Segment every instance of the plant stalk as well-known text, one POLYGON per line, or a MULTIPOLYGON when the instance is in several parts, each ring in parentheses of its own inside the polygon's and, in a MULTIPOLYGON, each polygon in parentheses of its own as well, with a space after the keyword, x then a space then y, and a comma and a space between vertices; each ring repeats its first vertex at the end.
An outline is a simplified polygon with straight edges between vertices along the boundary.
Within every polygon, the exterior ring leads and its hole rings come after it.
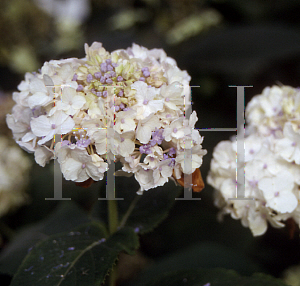
MULTIPOLYGON (((118 225, 118 217, 117 200, 108 200, 108 222, 109 234, 111 235, 117 231, 118 225)), ((109 276, 109 286, 116 286, 117 274, 116 268, 114 265, 109 276)))

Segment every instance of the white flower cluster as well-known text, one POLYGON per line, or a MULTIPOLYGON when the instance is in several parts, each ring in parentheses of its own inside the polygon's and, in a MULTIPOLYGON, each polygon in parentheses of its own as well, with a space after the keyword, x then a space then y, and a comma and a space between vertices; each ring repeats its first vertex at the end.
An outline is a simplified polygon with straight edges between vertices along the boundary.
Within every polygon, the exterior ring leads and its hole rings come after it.
POLYGON ((38 73, 26 73, 25 78, 18 87, 19 91, 12 94, 16 104, 11 115, 7 115, 7 123, 19 145, 29 152, 34 152, 36 162, 43 167, 50 160, 57 156, 64 177, 75 182, 83 182, 91 178, 95 181, 101 180, 111 160, 123 162, 123 172, 134 174, 141 187, 141 191, 164 185, 173 175, 177 180, 185 173, 189 174, 202 165, 202 157, 206 154, 201 145, 203 139, 194 127, 197 120, 196 112, 193 112, 189 119, 185 119, 184 113, 185 101, 190 98, 189 75, 178 68, 176 62, 160 49, 149 50, 135 44, 126 50, 117 50, 111 53, 107 52, 100 43, 94 42, 91 46, 85 45, 86 57, 82 59, 71 58, 63 60, 46 62, 38 73), (186 131, 190 130, 190 145, 192 156, 192 170, 186 170, 184 162, 186 131), (49 86, 48 82, 53 82, 54 86, 49 86))
POLYGON ((0 136, 0 217, 1 217, 10 211, 26 202, 26 196, 25 189, 28 182, 29 176, 29 172, 31 165, 30 161, 17 146, 12 145, 10 141, 4 136, 0 136))
POLYGON ((248 124, 246 129, 245 148, 245 168, 242 162, 236 163, 236 156, 237 144, 236 140, 220 142, 215 148, 207 182, 215 188, 215 205, 221 208, 220 219, 225 214, 230 214, 235 219, 241 219, 243 226, 250 228, 254 236, 262 235, 267 231, 267 221, 274 227, 285 227, 284 221, 291 217, 300 227, 300 206, 299 202, 300 188, 300 90, 286 86, 274 86, 265 88, 261 94, 252 98, 246 109, 246 117, 248 124), (236 196, 236 167, 245 169, 245 198, 254 198, 254 200, 227 200, 236 196))

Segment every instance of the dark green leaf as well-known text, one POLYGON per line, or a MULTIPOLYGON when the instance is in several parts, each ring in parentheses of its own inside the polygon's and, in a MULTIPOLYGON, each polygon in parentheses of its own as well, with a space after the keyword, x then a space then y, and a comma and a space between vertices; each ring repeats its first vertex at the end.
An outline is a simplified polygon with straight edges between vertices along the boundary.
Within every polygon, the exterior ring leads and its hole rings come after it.
POLYGON ((166 286, 164 285, 173 286, 205 286, 203 285, 212 286, 231 286, 235 285, 242 286, 287 286, 281 280, 261 273, 255 274, 251 277, 241 276, 232 270, 227 270, 219 268, 213 269, 203 269, 196 269, 176 271, 166 273, 158 277, 153 278, 151 281, 143 281, 137 286, 166 286))
POLYGON ((0 272, 12 275, 16 272, 22 261, 27 254, 29 249, 35 245, 39 241, 46 238, 50 235, 58 233, 70 231, 81 224, 89 222, 90 220, 88 216, 77 204, 72 201, 65 201, 59 203, 57 208, 45 219, 33 225, 31 225, 21 230, 14 239, 1 254, 0 259, 0 272))
POLYGON ((51 236, 34 247, 24 260, 13 279, 11 286, 30 286, 49 285, 53 286, 64 285, 81 286, 100 285, 108 272, 112 267, 121 251, 125 251, 132 253, 138 246, 138 238, 132 229, 128 228, 121 229, 106 240, 106 230, 102 225, 96 222, 92 222, 81 226, 71 232, 51 236))
POLYGON ((256 272, 263 270, 243 253, 213 242, 203 242, 201 243, 195 244, 187 248, 178 251, 158 261, 147 269, 142 273, 139 280, 144 281, 171 271, 177 271, 195 268, 221 268, 232 269, 243 275, 251 275, 256 272))
MULTIPOLYGON (((175 203, 175 199, 183 188, 179 186, 176 186, 174 182, 167 182, 164 186, 146 191, 141 195, 136 194, 139 188, 138 184, 133 177, 116 177, 116 197, 125 199, 123 200, 118 200, 119 220, 121 224, 124 219, 124 216, 135 199, 136 203, 133 210, 126 221, 125 226, 129 226, 133 228, 138 232, 142 234, 153 230, 160 222, 164 220, 173 204, 175 203)), ((107 201, 99 201, 94 211, 94 213, 100 214, 101 219, 107 220, 107 201)), ((104 198, 106 193, 101 193, 104 198)))

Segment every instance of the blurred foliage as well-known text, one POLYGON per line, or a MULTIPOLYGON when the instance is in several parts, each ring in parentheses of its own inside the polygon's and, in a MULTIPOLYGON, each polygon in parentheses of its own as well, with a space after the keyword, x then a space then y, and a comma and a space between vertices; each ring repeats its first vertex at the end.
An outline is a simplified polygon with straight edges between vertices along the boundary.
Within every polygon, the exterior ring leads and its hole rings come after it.
POLYGON ((49 16, 43 12, 29 0, 5 0, 1 2, 0 19, 0 35, 1 39, 0 48, 0 63, 10 66, 13 69, 18 72, 33 71, 39 67, 38 56, 42 46, 47 46, 47 42, 49 44, 51 35, 53 30, 53 25, 49 16))
POLYGON ((74 25, 70 27, 57 22, 55 18, 39 8, 33 0, 1 0, 0 21, 0 35, 1 39, 0 46, 0 64, 8 67, 18 73, 24 73, 28 71, 34 71, 40 68, 42 62, 63 54, 65 52, 73 51, 83 46, 82 32, 74 25))

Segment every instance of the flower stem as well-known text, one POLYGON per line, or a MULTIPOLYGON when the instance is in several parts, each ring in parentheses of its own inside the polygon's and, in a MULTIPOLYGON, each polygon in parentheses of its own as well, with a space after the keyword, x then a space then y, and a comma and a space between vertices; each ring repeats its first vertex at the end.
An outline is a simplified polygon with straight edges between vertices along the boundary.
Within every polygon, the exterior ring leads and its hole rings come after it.
POLYGON ((120 227, 124 227, 126 223, 128 218, 133 210, 136 204, 141 197, 141 195, 136 195, 136 197, 134 199, 131 203, 127 211, 124 215, 120 223, 120 227))
POLYGON ((109 234, 111 235, 117 230, 118 224, 118 213, 117 204, 117 200, 108 200, 108 218, 109 234))
MULTIPOLYGON (((115 232, 117 231, 118 225, 118 216, 117 201, 115 200, 108 200, 108 222, 109 234, 111 235, 115 232)), ((109 286, 115 286, 116 284, 117 274, 115 266, 114 265, 110 273, 109 280, 109 286)))

